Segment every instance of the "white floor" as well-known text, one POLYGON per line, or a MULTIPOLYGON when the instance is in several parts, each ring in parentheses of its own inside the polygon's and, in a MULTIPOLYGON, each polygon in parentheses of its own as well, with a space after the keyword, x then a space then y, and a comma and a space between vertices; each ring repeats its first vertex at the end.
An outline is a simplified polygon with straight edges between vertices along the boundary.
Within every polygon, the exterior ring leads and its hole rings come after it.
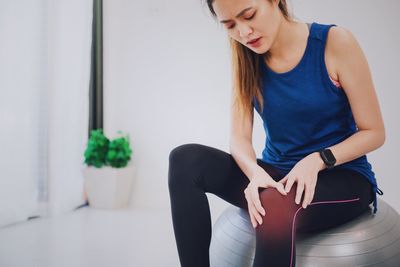
POLYGON ((67 214, 49 219, 39 218, 8 226, 0 229, 0 267, 7 267, 89 267, 93 266, 122 267, 129 266, 142 267, 169 267, 175 267, 180 266, 175 243, 171 218, 169 210, 139 210, 131 209, 108 211, 85 207, 67 214))

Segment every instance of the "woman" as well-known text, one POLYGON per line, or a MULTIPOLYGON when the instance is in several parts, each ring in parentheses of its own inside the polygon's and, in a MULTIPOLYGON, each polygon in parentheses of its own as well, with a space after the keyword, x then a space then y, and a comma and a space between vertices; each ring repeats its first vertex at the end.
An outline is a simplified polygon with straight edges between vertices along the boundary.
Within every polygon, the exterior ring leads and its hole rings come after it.
POLYGON ((211 236, 211 224, 209 207, 206 192, 212 193, 238 207, 248 210, 251 221, 256 230, 256 248, 254 266, 295 266, 295 237, 297 231, 316 231, 339 225, 355 218, 368 209, 370 203, 374 203, 374 214, 377 210, 376 194, 384 194, 378 187, 371 167, 365 154, 382 146, 385 139, 384 125, 367 61, 360 47, 351 32, 341 27, 316 23, 309 24, 296 21, 289 15, 285 0, 209 0, 208 5, 211 12, 225 27, 231 41, 234 84, 231 114, 230 154, 214 148, 198 144, 184 144, 172 150, 169 159, 169 186, 173 224, 181 266, 209 266, 209 247, 211 236), (261 159, 257 159, 252 145, 253 109, 257 111, 263 120, 267 138, 261 159))

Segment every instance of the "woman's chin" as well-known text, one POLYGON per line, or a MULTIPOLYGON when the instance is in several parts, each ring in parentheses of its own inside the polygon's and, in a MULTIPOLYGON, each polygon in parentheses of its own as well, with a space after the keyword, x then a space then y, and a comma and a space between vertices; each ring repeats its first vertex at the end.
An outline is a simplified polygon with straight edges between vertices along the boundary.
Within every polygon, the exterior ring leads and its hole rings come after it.
POLYGON ((255 48, 250 46, 250 48, 248 45, 248 48, 254 52, 254 53, 259 54, 261 55, 266 53, 268 50, 269 49, 262 46, 255 48))
POLYGON ((261 55, 265 54, 268 50, 263 49, 265 50, 258 49, 254 50, 255 49, 252 49, 254 52, 260 55, 261 55))

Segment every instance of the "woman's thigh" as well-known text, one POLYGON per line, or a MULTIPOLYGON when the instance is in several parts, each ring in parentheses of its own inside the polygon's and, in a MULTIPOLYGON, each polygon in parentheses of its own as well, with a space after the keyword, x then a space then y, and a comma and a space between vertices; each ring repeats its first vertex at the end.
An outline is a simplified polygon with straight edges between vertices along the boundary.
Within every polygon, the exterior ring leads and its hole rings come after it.
POLYGON ((304 209, 300 206, 295 218, 298 232, 308 232, 321 230, 347 222, 355 218, 368 209, 370 204, 373 200, 373 192, 372 187, 368 180, 361 174, 355 171, 348 169, 343 169, 336 168, 329 170, 324 170, 319 173, 314 195, 312 202, 304 209))
MULTIPOLYGON (((174 162, 174 168, 180 168, 173 172, 185 173, 193 179, 194 185, 199 187, 205 192, 209 192, 234 205, 241 208, 247 209, 247 202, 245 198, 244 191, 249 184, 249 180, 245 174, 240 168, 234 159, 232 155, 216 148, 200 144, 186 144, 178 147, 171 153, 170 160, 174 162)), ((257 158, 257 164, 263 168, 268 174, 276 178, 278 174, 274 168, 257 158)), ((189 179, 189 177, 184 177, 181 179, 189 179)), ((180 183, 183 181, 177 181, 174 183, 180 183)))

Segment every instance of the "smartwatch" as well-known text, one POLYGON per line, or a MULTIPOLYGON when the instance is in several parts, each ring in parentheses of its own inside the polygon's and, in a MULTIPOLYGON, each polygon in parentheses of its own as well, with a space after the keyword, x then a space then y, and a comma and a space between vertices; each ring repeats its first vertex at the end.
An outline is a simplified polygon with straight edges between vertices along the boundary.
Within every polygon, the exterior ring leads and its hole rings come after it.
POLYGON ((320 150, 319 153, 321 157, 328 169, 329 169, 333 168, 336 162, 336 159, 333 154, 331 150, 329 149, 322 149, 324 150, 320 150))

